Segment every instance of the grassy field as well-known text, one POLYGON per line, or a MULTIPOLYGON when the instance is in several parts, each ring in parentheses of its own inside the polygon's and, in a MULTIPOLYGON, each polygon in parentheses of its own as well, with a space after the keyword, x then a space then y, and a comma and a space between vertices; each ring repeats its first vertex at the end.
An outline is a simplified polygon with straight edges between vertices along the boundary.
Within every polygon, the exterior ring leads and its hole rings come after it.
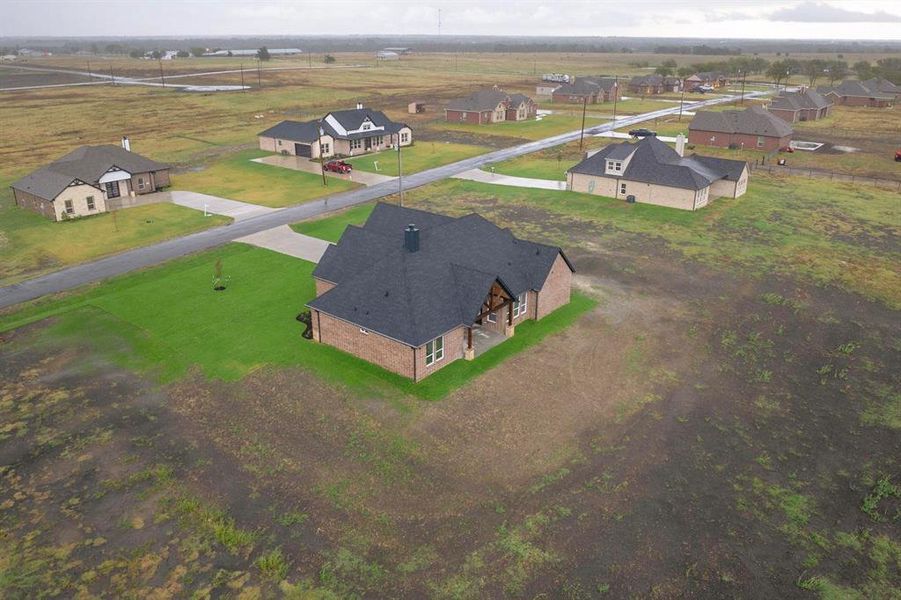
POLYGON ((300 233, 333 242, 337 242, 347 225, 362 225, 367 219, 374 208, 374 204, 365 204, 341 212, 336 215, 309 221, 302 222, 291 225, 292 229, 300 233))
MULTIPOLYGON (((447 142, 425 141, 416 141, 413 146, 406 147, 402 150, 403 174, 410 174, 440 166, 482 154, 488 152, 487 148, 447 142)), ((397 175, 397 153, 394 149, 347 160, 357 169, 393 176, 397 175)))
POLYGON ((231 222, 230 218, 218 216, 204 217, 201 212, 170 204, 148 205, 66 222, 54 222, 14 205, 7 182, 0 181, 0 280, 5 284, 44 272, 113 254, 132 248, 143 246, 231 222))
POLYGON ((253 162, 251 159, 269 155, 261 150, 245 150, 209 161, 199 170, 180 173, 172 178, 173 189, 194 191, 270 207, 282 207, 301 203, 330 194, 346 191, 360 186, 353 182, 336 178, 329 178, 327 187, 323 185, 320 175, 253 162))
MULTIPOLYGON (((478 125, 462 123, 452 123, 441 121, 433 123, 432 127, 453 131, 535 140, 581 129, 581 117, 570 115, 549 115, 542 118, 516 122, 512 121, 486 125, 478 125)), ((592 120, 588 119, 586 123, 587 127, 592 125, 592 120)))

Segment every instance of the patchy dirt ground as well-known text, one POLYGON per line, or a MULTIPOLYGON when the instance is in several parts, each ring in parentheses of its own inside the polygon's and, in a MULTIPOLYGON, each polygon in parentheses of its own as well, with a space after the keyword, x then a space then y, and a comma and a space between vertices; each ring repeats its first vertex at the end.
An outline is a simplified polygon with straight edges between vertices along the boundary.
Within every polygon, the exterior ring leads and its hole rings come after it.
POLYGON ((561 221, 548 213, 506 215, 495 206, 498 218, 540 223, 544 233, 569 235, 579 288, 602 299, 598 309, 565 331, 518 355, 439 402, 359 397, 301 370, 263 369, 235 384, 207 380, 197 375, 163 386, 115 368, 98 356, 48 340, 43 323, 0 337, 0 579, 9 597, 96 595, 161 597, 302 594, 318 597, 554 598, 811 597, 815 592, 894 598, 900 581, 898 458, 901 454, 898 408, 899 324, 897 312, 845 292, 777 279, 749 279, 686 262, 654 240, 561 221))

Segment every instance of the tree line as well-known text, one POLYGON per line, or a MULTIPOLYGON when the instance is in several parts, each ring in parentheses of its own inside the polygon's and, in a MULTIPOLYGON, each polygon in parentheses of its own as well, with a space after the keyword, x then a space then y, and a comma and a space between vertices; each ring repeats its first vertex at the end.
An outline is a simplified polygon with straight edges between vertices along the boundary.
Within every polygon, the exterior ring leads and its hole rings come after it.
POLYGON ((679 67, 674 59, 668 59, 655 68, 655 73, 665 76, 677 75, 681 77, 686 77, 698 72, 720 72, 734 78, 762 75, 777 85, 794 76, 802 75, 806 77, 808 86, 813 87, 819 81, 827 81, 831 85, 852 75, 862 80, 879 77, 901 84, 901 58, 884 58, 872 63, 863 59, 851 65, 841 58, 831 59, 816 59, 802 60, 790 58, 784 58, 772 61, 756 56, 738 56, 724 60, 693 63, 689 66, 679 67))

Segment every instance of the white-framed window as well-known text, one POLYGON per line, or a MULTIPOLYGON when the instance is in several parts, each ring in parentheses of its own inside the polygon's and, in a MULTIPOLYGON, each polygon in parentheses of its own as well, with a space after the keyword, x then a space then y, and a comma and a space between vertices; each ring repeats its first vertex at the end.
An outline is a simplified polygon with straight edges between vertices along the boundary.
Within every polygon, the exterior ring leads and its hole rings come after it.
POLYGON ((137 181, 139 190, 143 190, 145 186, 144 178, 143 177, 139 177, 137 181))
POLYGON ((495 312, 491 312, 486 316, 486 320, 488 323, 492 323, 492 324, 497 322, 497 313, 495 312))
POLYGON ((64 204, 65 208, 65 213, 68 214, 74 214, 74 208, 73 201, 71 200, 65 200, 64 204))
POLYGON ((321 146, 321 153, 324 154, 330 154, 330 144, 328 143, 322 143, 321 146))
POLYGON ((361 129, 361 130, 366 131, 370 130, 372 126, 371 123, 363 123, 361 129))
POLYGON ((351 150, 354 150, 362 148, 362 139, 353 139, 351 140, 350 141, 350 146, 351 150))
POLYGON ((94 196, 88 196, 86 197, 87 209, 91 211, 95 210, 95 201, 94 196))
POLYGON ((426 344, 426 366, 429 366, 444 358, 444 336, 439 336, 426 344))
POLYGON ((620 192, 621 194, 625 194, 626 192, 626 185, 625 183, 621 183, 620 186, 620 192))
POLYGON ((527 298, 528 292, 524 292, 521 294, 519 294, 516 300, 513 305, 513 315, 515 319, 522 315, 526 314, 527 308, 527 298))
POLYGON ((758 136, 757 139, 757 146, 759 147, 763 147, 765 142, 765 138, 762 136, 758 136))
POLYGON ((407 132, 401 132, 400 137, 402 143, 407 143, 409 140, 409 133, 407 132))

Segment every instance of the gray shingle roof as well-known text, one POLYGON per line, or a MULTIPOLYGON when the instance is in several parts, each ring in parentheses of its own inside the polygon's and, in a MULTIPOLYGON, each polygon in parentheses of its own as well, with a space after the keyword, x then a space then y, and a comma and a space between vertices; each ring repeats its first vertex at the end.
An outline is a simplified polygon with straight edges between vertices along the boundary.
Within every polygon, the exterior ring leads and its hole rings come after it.
POLYGON ((787 123, 759 106, 753 106, 744 110, 706 111, 698 111, 689 126, 689 130, 708 131, 726 133, 736 133, 759 136, 784 137, 792 134, 793 130, 787 123))
POLYGON ((576 77, 573 83, 561 85, 554 93, 573 95, 591 95, 596 94, 601 90, 612 90, 616 82, 615 78, 597 77, 576 77))
POLYGON ((447 108, 450 110, 479 112, 494 110, 499 104, 508 100, 508 94, 501 90, 496 88, 489 88, 476 91, 465 97, 456 99, 449 102, 447 108))
POLYGON ((328 248, 313 273, 314 276, 335 283, 335 287, 310 302, 308 306, 409 345, 416 347, 460 325, 472 325, 492 285, 497 280, 512 295, 541 288, 558 254, 563 254, 559 248, 518 239, 509 230, 500 228, 476 214, 454 218, 379 202, 363 227, 348 226, 337 245, 328 248), (420 250, 411 253, 403 248, 404 228, 413 222, 420 230, 420 250))
POLYGON ((819 93, 813 90, 808 89, 803 91, 788 93, 783 93, 773 99, 770 105, 770 109, 775 109, 796 111, 804 109, 821 109, 830 106, 832 103, 826 99, 819 93))
POLYGON ((52 201, 70 184, 76 180, 98 187, 100 178, 113 167, 117 167, 132 174, 157 171, 168 169, 169 165, 146 158, 115 145, 100 145, 96 146, 81 146, 46 166, 13 183, 11 187, 52 201))
POLYGON ((258 136, 284 139, 302 142, 312 142, 318 139, 319 133, 319 121, 312 121, 304 122, 285 120, 266 130, 258 134, 258 136))
POLYGON ((320 124, 325 133, 336 139, 355 139, 379 135, 396 133, 407 125, 392 121, 381 111, 366 108, 332 111, 319 120, 302 122, 286 120, 258 134, 257 136, 272 137, 301 142, 310 143, 318 139, 320 124), (370 131, 346 134, 341 134, 324 119, 329 115, 333 116, 347 131, 359 129, 367 117, 376 126, 382 126, 385 130, 370 131))
POLYGON ((881 92, 882 93, 896 95, 901 94, 901 87, 886 79, 882 78, 870 78, 862 83, 869 89, 881 92))
POLYGON ((890 100, 894 99, 894 94, 885 93, 876 88, 872 88, 865 82, 857 80, 845 80, 838 85, 832 87, 826 86, 818 87, 817 91, 821 94, 833 93, 839 96, 847 96, 873 98, 885 100, 890 100))
POLYGON ((720 179, 738 180, 747 164, 743 161, 696 156, 680 157, 677 152, 655 137, 647 137, 636 143, 627 142, 610 145, 571 168, 569 172, 600 176, 605 176, 605 164, 607 159, 620 160, 632 156, 621 177, 628 180, 693 190, 699 190, 720 179))

